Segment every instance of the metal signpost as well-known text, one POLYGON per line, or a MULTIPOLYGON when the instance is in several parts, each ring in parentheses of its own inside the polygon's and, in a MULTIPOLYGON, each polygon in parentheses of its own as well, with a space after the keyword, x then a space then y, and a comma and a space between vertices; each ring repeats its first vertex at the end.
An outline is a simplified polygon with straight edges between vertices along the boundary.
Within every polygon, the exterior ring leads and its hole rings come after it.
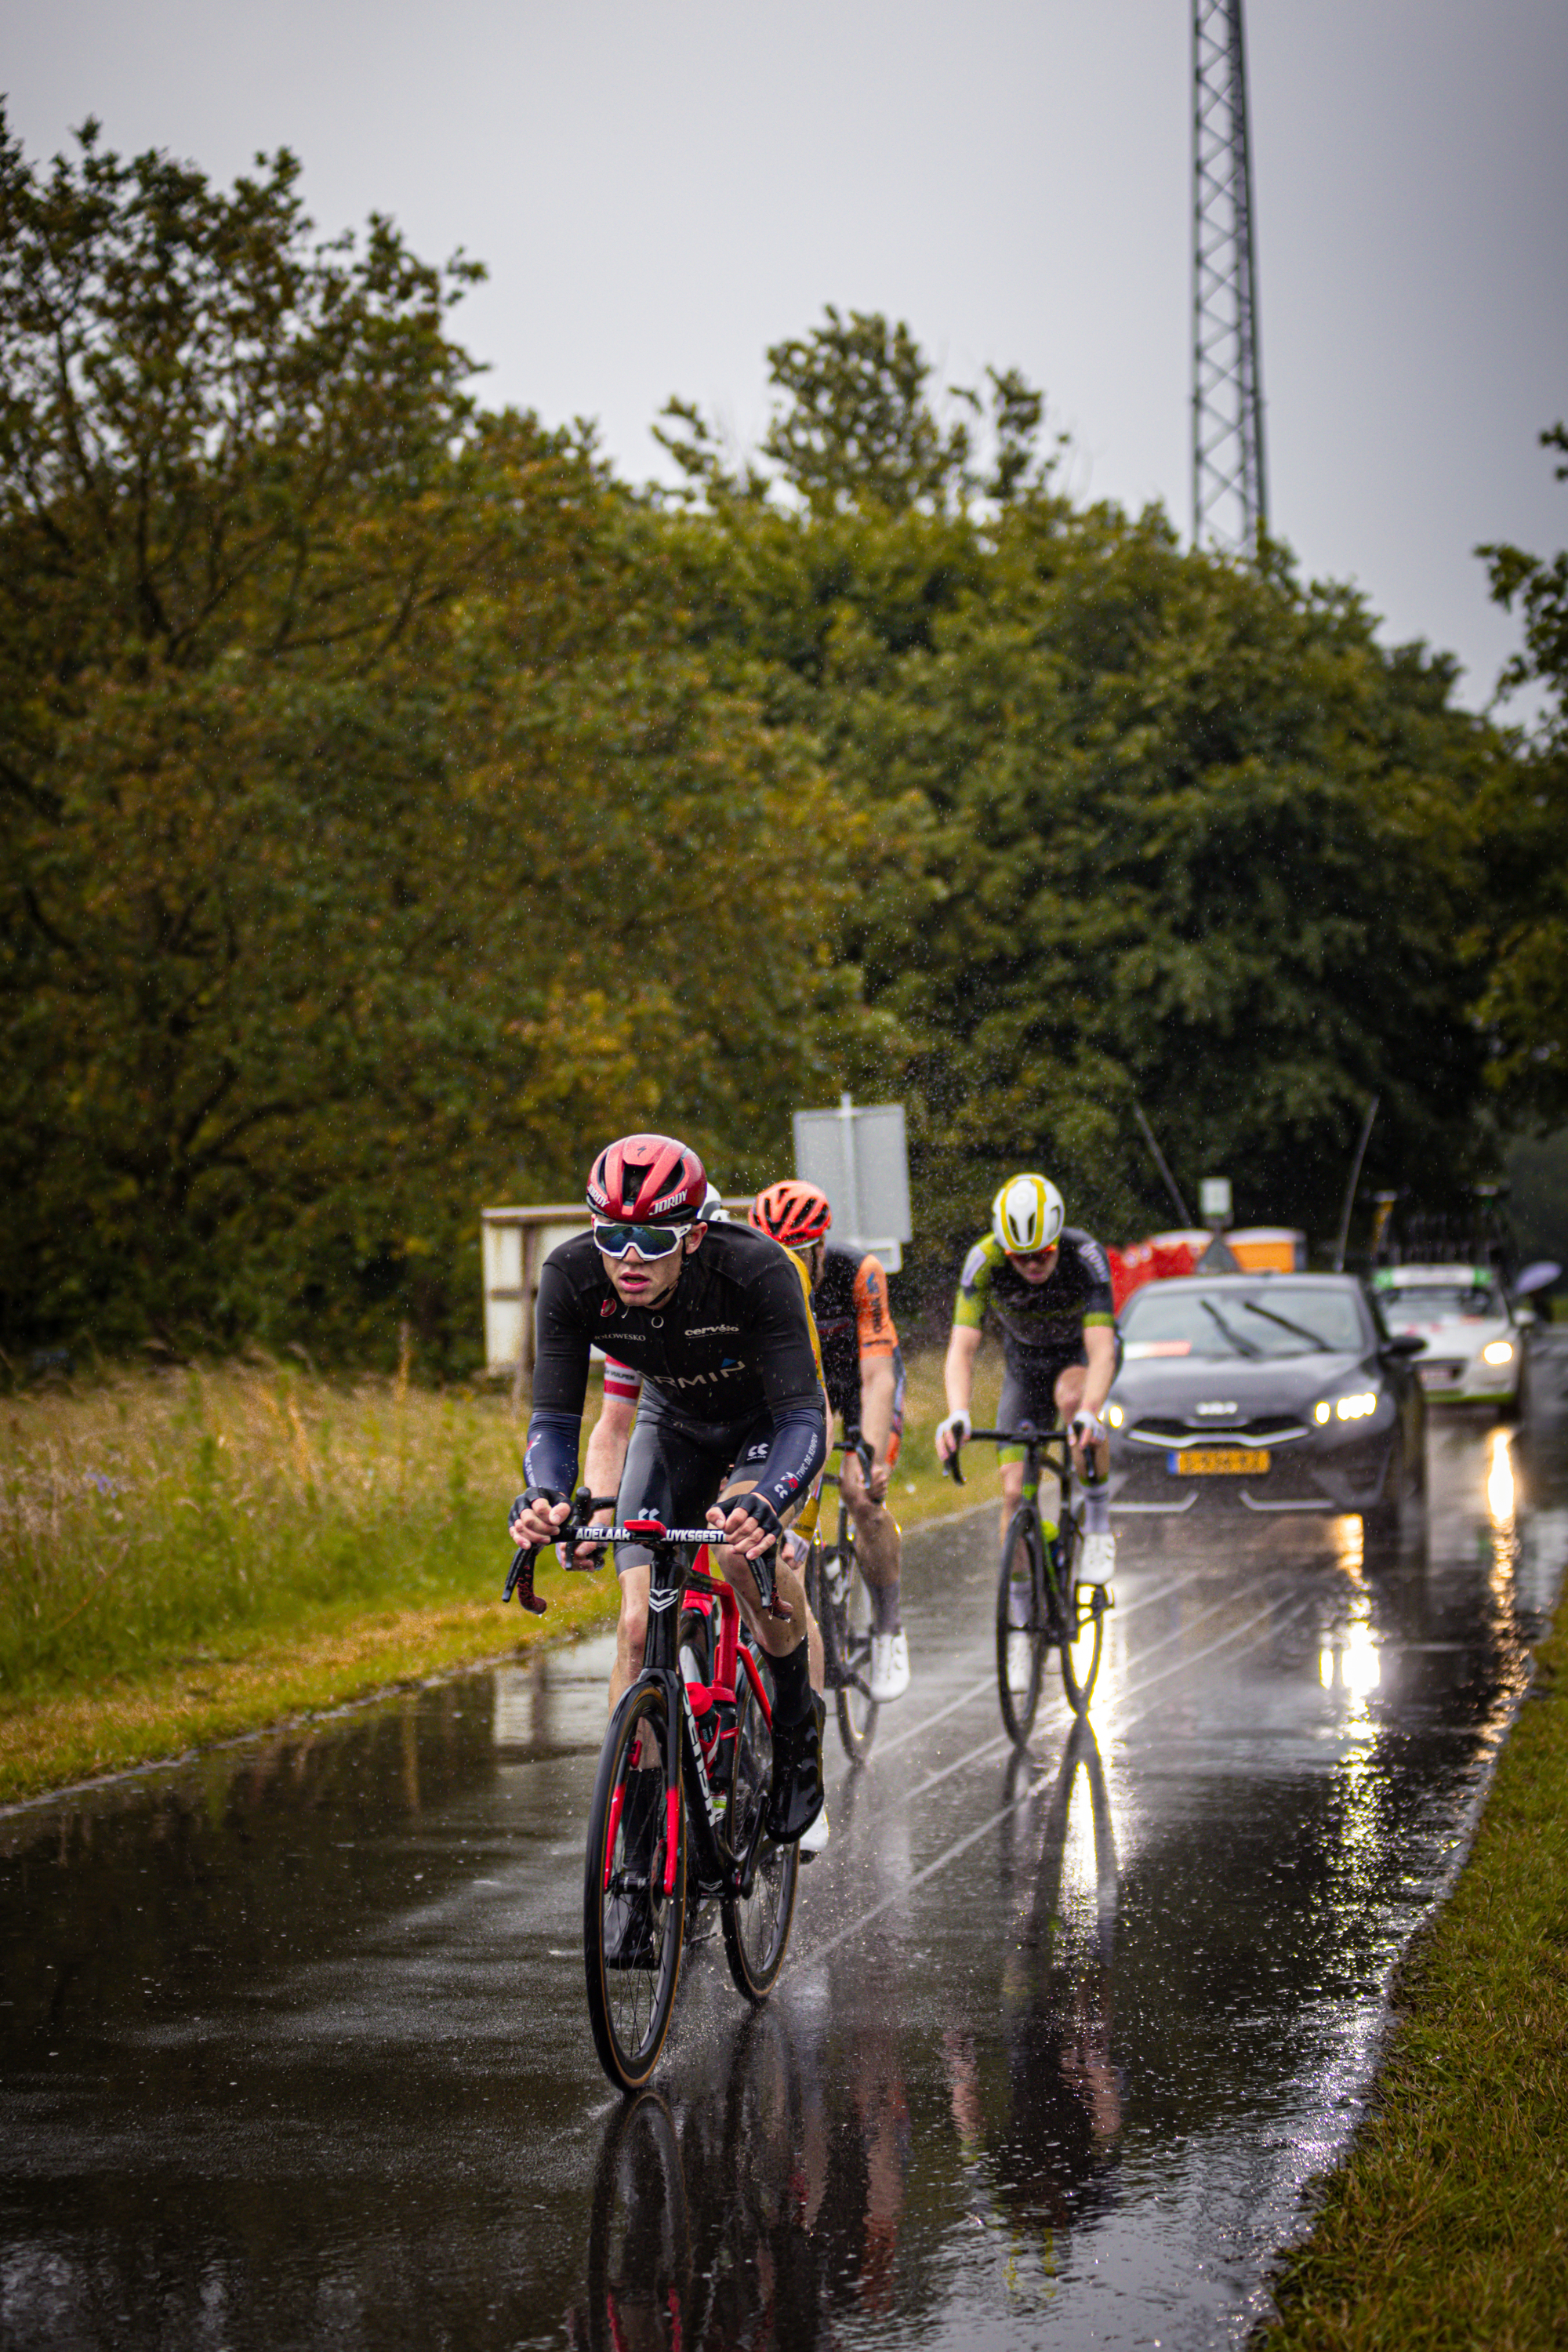
POLYGON ((1223 1176, 1211 1176, 1200 1180, 1200 1212, 1204 1224, 1215 1231, 1222 1231, 1230 1224, 1233 1212, 1231 1180, 1223 1176))
POLYGON ((837 1109, 796 1110, 793 1118, 796 1176, 819 1187, 826 1194, 834 1212, 832 1238, 839 1244, 876 1255, 889 1274, 900 1269, 903 1244, 912 1239, 904 1109, 902 1105, 856 1106, 847 1091, 837 1109))

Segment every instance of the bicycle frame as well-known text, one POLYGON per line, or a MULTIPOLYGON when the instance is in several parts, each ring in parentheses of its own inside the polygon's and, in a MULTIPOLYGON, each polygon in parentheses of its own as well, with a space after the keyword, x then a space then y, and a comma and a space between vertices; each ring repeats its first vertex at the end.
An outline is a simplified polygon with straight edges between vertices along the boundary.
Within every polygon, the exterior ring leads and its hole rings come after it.
MULTIPOLYGON (((721 1814, 698 1722, 720 1706, 738 1700, 738 1667, 771 1730, 771 1703, 751 1651, 740 1639, 740 1607, 732 1587, 696 1563, 711 1556, 712 1528, 668 1528, 658 1520, 638 1518, 608 1527, 568 1521, 553 1539, 564 1549, 590 1541, 596 1547, 637 1542, 651 1553, 648 1613, 643 1667, 619 1704, 624 1706, 637 1690, 653 1682, 664 1691, 668 1724, 685 1728, 668 1743, 664 1759, 667 1818, 665 1895, 673 1895, 677 1867, 679 1816, 684 1794, 696 1852, 698 1893, 705 1896, 751 1895, 765 1809, 758 1807, 741 1853, 721 1843, 721 1814), (679 1664, 677 1638, 681 1602, 690 1593, 710 1612, 716 1601, 721 1613, 712 1681, 707 1684, 688 1683, 679 1664)), ((522 1547, 514 1559, 502 1601, 513 1594, 537 1613, 546 1605, 532 1595, 532 1575, 538 1548, 522 1547)), ((761 1560, 751 1563, 765 1606, 773 1607, 772 1578, 761 1560)))

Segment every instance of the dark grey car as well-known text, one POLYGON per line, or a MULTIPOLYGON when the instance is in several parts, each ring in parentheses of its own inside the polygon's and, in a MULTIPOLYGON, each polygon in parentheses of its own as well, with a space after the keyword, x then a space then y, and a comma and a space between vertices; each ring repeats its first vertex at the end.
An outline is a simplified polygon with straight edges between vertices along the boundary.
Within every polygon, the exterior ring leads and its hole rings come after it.
POLYGON ((1110 1401, 1112 1507, 1123 1511, 1183 1513, 1206 1501, 1245 1513, 1360 1513, 1368 1534, 1385 1541, 1397 1536, 1405 1508, 1425 1492, 1425 1401, 1411 1360, 1424 1343, 1390 1334, 1360 1280, 1349 1276, 1233 1275, 1152 1281, 1131 1295, 1119 1318, 1125 1352, 1110 1401))

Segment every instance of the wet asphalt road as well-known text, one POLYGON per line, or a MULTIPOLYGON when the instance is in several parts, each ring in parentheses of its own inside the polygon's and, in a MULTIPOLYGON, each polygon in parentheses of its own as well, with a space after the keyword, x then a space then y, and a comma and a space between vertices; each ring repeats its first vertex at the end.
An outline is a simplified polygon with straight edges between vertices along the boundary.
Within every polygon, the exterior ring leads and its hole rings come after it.
POLYGON ((1434 1419, 1428 1544, 1391 1568, 1369 1568, 1352 1521, 1124 1526, 1114 1627, 1087 1741, 1053 1693, 1021 1765, 1001 1738, 989 1658, 994 1513, 911 1537, 906 1590, 919 1696, 884 1713, 870 1773, 833 1786, 830 1853, 805 1873, 791 1953, 774 2001, 753 2018, 732 1991, 717 1947, 690 1964, 656 2095, 625 2106, 598 2074, 584 2013, 579 1943, 581 1838, 603 1718, 604 1643, 465 1680, 66 1802, 0 1815, 0 2343, 29 2347, 521 2347, 1226 2345, 1246 2335, 1305 2181, 1343 2142, 1375 2058, 1388 1969, 1449 1873, 1568 1548, 1562 1353, 1542 1363, 1537 1422, 1511 1443, 1482 1419, 1434 1419))

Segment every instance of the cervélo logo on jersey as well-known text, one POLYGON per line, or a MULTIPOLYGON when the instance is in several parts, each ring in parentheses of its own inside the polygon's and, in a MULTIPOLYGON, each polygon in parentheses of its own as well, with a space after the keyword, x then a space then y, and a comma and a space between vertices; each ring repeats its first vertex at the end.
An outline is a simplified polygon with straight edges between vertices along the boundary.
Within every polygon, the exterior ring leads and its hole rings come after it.
POLYGON ((716 1323, 705 1326, 688 1326, 686 1337, 694 1339, 698 1337, 737 1334, 741 1327, 731 1323, 716 1323))

